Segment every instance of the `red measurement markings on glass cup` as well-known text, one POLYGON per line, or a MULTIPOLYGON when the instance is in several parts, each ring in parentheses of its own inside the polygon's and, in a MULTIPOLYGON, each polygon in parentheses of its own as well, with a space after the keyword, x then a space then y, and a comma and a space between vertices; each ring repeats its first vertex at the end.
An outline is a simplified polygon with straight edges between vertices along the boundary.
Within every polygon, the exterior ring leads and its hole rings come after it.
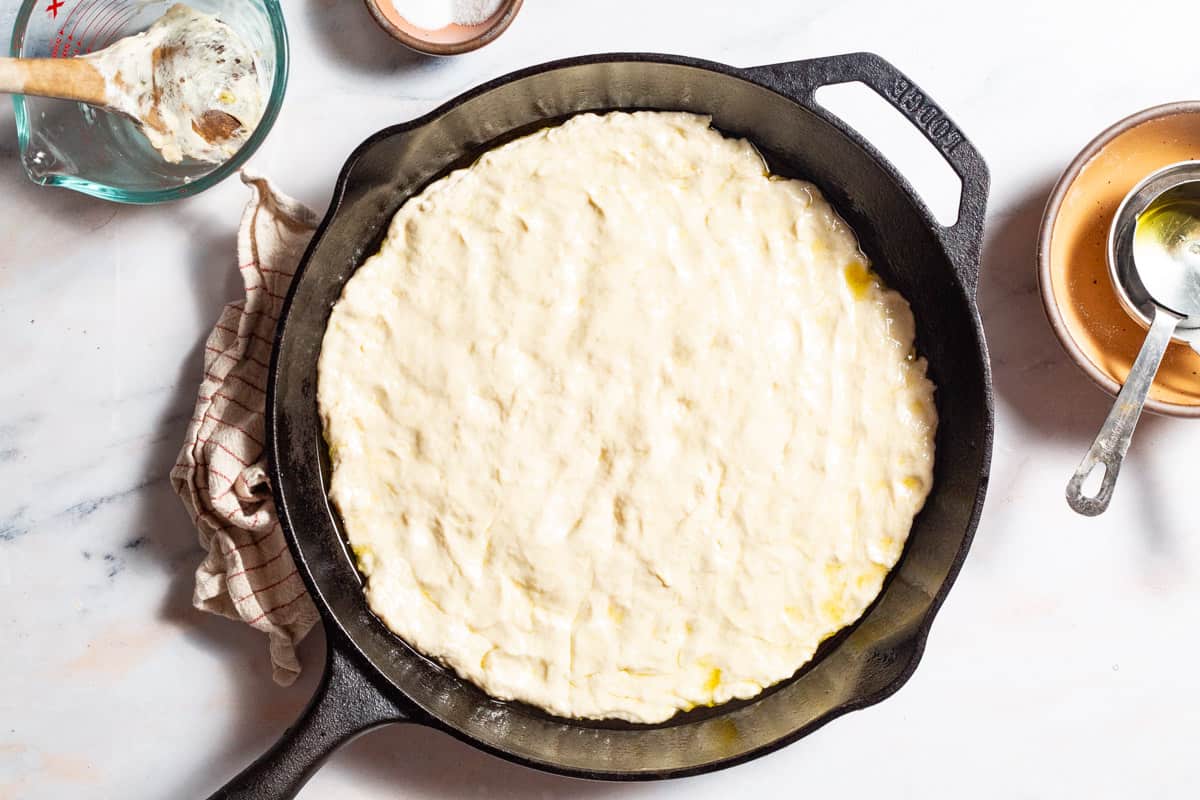
POLYGON ((96 12, 102 10, 106 4, 105 0, 83 0, 71 13, 68 17, 68 23, 74 20, 74 24, 68 36, 68 40, 73 44, 67 54, 71 56, 78 55, 85 51, 84 43, 88 32, 96 17, 96 12))
POLYGON ((119 0, 84 0, 70 8, 59 30, 50 57, 71 57, 101 49, 117 38, 123 28, 137 13, 137 4, 127 5, 119 0))
POLYGON ((124 26, 130 22, 138 13, 138 8, 134 6, 125 6, 115 2, 110 4, 97 24, 93 29, 93 37, 88 50, 101 49, 111 44, 118 38, 124 34, 124 26))

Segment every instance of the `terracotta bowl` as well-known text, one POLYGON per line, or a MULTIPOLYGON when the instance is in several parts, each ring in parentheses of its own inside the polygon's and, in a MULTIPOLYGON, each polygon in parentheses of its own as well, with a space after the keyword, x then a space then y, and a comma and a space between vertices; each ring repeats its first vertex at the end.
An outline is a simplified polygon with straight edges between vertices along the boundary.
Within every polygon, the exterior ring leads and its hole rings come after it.
MULTIPOLYGON (((1123 309, 1109 277, 1106 258, 1106 239, 1116 210, 1128 192, 1147 175, 1169 164, 1200 158, 1200 102, 1181 102, 1150 108, 1122 120, 1098 135, 1071 163, 1052 192, 1042 220, 1038 246, 1038 280, 1045 310, 1054 331, 1070 356, 1098 386, 1115 396, 1126 378, 1145 338, 1146 329, 1123 309)), ((1181 342, 1171 343, 1150 393, 1146 408, 1156 413, 1181 417, 1200 417, 1200 355, 1181 342)))
POLYGON ((512 23, 523 4, 523 0, 504 0, 496 12, 485 22, 472 26, 452 25, 436 30, 428 30, 412 24, 401 16, 392 0, 366 0, 366 4, 376 22, 387 32, 407 47, 426 54, 442 56, 461 54, 478 49, 499 37, 512 23))

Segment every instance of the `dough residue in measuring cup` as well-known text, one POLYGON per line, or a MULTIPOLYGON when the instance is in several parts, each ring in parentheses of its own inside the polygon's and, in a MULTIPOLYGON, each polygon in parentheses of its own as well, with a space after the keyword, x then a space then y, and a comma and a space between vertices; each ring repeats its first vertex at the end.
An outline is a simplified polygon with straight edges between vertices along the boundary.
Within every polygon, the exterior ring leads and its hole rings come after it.
POLYGON ((257 127, 263 113, 266 93, 251 45, 220 19, 177 3, 144 32, 122 39, 102 51, 86 57, 106 80, 108 106, 137 119, 153 147, 170 163, 178 163, 186 158, 220 164, 236 153, 257 127))

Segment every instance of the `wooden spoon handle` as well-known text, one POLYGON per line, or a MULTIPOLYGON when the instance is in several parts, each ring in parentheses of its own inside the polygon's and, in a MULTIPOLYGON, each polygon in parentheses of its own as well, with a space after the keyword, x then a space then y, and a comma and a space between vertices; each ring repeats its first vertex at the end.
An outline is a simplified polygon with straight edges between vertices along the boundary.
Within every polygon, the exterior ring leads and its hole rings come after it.
POLYGON ((107 104, 105 79, 95 66, 84 59, 77 58, 55 59, 30 59, 0 58, 0 93, 24 94, 72 100, 103 106, 107 104))

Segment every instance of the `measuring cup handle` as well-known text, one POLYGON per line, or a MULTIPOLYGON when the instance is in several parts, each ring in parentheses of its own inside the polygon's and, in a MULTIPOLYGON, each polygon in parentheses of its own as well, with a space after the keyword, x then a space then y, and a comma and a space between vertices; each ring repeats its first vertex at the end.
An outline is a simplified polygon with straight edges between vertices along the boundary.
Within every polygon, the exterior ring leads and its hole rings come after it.
POLYGON ((1095 516, 1104 512, 1110 503, 1121 466, 1154 379, 1175 330, 1181 318, 1159 309, 1155 315, 1152 325, 1140 352, 1110 412, 1091 447, 1068 484, 1066 494, 1068 504, 1078 513, 1088 516, 1095 516), (1099 491, 1093 498, 1083 494, 1083 484, 1098 465, 1103 465, 1105 471, 1099 491))

